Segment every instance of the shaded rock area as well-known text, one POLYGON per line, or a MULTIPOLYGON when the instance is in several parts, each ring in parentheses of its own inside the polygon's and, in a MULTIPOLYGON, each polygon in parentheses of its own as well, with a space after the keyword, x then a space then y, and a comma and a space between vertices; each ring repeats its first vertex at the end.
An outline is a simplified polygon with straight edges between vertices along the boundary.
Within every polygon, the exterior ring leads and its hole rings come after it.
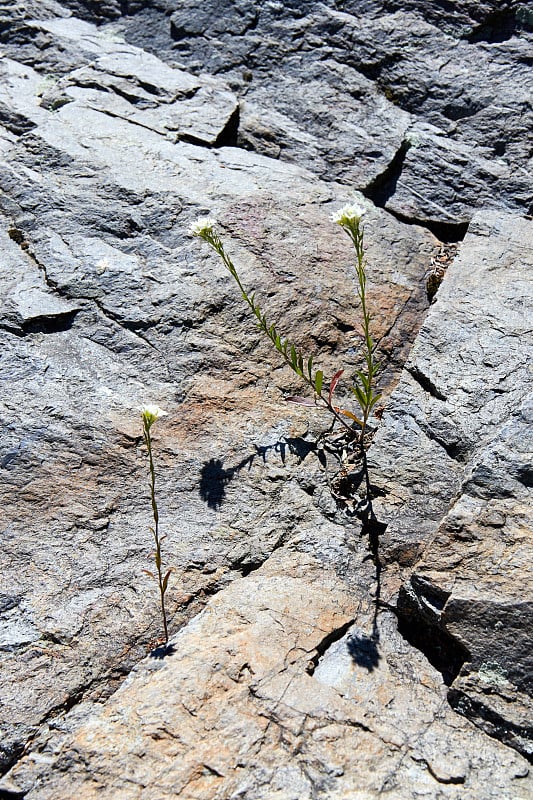
POLYGON ((531 796, 532 731, 531 450, 532 394, 531 309, 531 5, 511 2, 267 2, 53 2, 0 3, 0 336, 2 345, 0 671, 0 796, 37 798, 352 798, 525 800, 531 796), (364 517, 361 464, 352 460, 339 465, 323 413, 284 402, 303 388, 258 333, 222 264, 187 232, 198 215, 213 215, 244 280, 267 313, 330 376, 344 366, 338 401, 350 404, 349 386, 362 359, 360 320, 349 243, 328 217, 354 196, 367 204, 368 289, 386 407, 368 452, 375 518, 364 517), (139 405, 155 401, 169 413, 153 429, 164 560, 173 569, 168 596, 172 647, 162 654, 156 590, 152 579, 149 490, 139 405))

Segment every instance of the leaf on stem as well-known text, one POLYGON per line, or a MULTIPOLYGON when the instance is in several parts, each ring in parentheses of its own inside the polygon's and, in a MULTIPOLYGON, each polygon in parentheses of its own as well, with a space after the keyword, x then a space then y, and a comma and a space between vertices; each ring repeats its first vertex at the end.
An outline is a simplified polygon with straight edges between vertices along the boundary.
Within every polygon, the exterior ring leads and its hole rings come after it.
POLYGON ((331 404, 332 397, 338 383, 345 369, 339 369, 335 374, 331 380, 329 388, 329 403, 331 404))
POLYGON ((163 595, 165 594, 168 584, 169 578, 172 572, 173 572, 173 568, 170 568, 167 572, 163 579, 162 586, 162 591, 163 595))
POLYGON ((352 391, 356 397, 359 404, 364 411, 366 407, 368 400, 366 395, 358 384, 352 387, 352 391))
POLYGON ((285 401, 292 403, 309 407, 315 407, 316 405, 312 399, 299 396, 290 396, 285 398, 285 401))
POLYGON ((363 421, 350 411, 336 407, 335 406, 335 411, 340 414, 356 422, 360 427, 364 427, 363 421))
POLYGON ((370 378, 363 372, 361 371, 356 371, 356 373, 358 377, 363 385, 364 389, 368 392, 371 382, 370 378))
POLYGON ((315 377, 315 390, 318 396, 319 395, 320 395, 322 390, 323 380, 323 372, 320 370, 318 370, 315 377))
POLYGON ((382 396, 381 394, 376 394, 378 395, 372 395, 372 397, 369 404, 369 410, 370 410, 378 403, 382 396))

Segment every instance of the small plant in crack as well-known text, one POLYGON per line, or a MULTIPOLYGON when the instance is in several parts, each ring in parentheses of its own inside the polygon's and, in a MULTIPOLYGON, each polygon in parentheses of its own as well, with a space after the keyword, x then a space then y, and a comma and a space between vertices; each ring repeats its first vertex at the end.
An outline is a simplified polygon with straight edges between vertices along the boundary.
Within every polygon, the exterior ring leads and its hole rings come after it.
POLYGON ((375 389, 379 365, 375 358, 375 345, 371 336, 370 315, 367 304, 366 265, 364 250, 364 231, 361 221, 366 209, 353 204, 344 206, 331 219, 341 226, 351 239, 356 253, 355 267, 358 284, 358 294, 361 306, 363 334, 364 367, 357 371, 354 385, 350 387, 360 409, 359 415, 333 404, 333 396, 344 370, 338 370, 328 383, 324 381, 323 371, 315 369, 313 355, 304 354, 291 340, 281 335, 275 324, 269 321, 256 300, 255 293, 249 293, 244 287, 236 267, 227 252, 216 227, 216 221, 208 217, 199 219, 191 228, 191 234, 205 241, 218 255, 237 284, 242 297, 255 318, 257 326, 268 338, 289 367, 314 392, 314 399, 294 397, 288 399, 304 405, 321 405, 333 416, 333 426, 337 422, 342 426, 344 438, 349 443, 357 443, 362 457, 367 499, 371 500, 371 490, 366 459, 366 444, 365 437, 368 431, 369 417, 381 396, 375 389))
POLYGON ((368 423, 369 415, 381 398, 381 394, 375 392, 375 384, 380 365, 375 358, 375 345, 372 338, 370 324, 371 318, 367 307, 366 284, 366 263, 364 251, 364 230, 360 220, 365 210, 357 206, 348 205, 332 216, 333 221, 340 225, 349 236, 353 243, 356 254, 356 263, 355 267, 358 281, 358 292, 363 320, 364 351, 365 369, 356 371, 357 379, 351 389, 356 398, 362 412, 361 431, 361 440, 364 437, 368 423))
POLYGON ((164 646, 168 644, 168 628, 165 601, 165 597, 172 568, 168 569, 164 574, 162 562, 161 544, 165 537, 161 537, 159 531, 159 514, 155 491, 156 477, 153 455, 153 448, 151 430, 154 423, 167 413, 155 405, 146 405, 141 408, 143 427, 143 438, 148 451, 149 462, 151 503, 154 525, 150 530, 153 534, 155 549, 153 554, 155 562, 157 574, 148 570, 144 570, 152 579, 157 580, 164 635, 164 646))

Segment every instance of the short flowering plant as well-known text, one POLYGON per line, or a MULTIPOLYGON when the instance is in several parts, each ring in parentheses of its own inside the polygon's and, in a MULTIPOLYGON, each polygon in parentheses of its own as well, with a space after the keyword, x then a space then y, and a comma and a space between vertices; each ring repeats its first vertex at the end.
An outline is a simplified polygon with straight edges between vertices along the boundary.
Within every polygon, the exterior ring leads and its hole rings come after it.
POLYGON ((156 477, 153 456, 153 449, 151 429, 156 421, 167 413, 156 405, 145 405, 140 408, 143 426, 143 438, 148 451, 149 461, 151 502, 154 526, 150 528, 154 538, 155 549, 154 554, 157 576, 149 570, 144 570, 148 575, 156 580, 158 585, 160 605, 162 617, 165 646, 168 641, 168 628, 165 604, 165 596, 172 569, 168 569, 163 575, 161 544, 163 540, 159 532, 159 514, 155 491, 156 477))

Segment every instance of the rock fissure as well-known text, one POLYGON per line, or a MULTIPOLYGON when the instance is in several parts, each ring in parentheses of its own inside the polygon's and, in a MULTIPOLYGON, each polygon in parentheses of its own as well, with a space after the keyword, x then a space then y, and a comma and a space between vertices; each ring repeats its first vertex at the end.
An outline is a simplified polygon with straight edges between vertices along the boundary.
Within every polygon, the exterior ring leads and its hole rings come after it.
POLYGON ((333 630, 326 635, 319 644, 315 646, 315 653, 309 661, 306 667, 306 672, 311 676, 313 675, 318 664, 321 658, 332 645, 344 637, 346 633, 354 624, 354 620, 349 620, 337 629, 333 630))
POLYGON ((436 399, 446 402, 448 398, 441 390, 439 390, 430 377, 423 372, 417 365, 407 365, 406 369, 414 380, 421 386, 423 390, 436 399))
POLYGON ((412 145, 406 137, 401 143, 397 151, 383 172, 376 176, 368 187, 363 190, 363 194, 377 206, 386 210, 387 201, 392 197, 395 192, 397 184, 402 172, 407 153, 412 145))
POLYGON ((528 762, 533 764, 533 727, 530 722, 525 721, 520 725, 512 722, 496 712, 481 701, 476 701, 467 693, 451 686, 448 691, 447 697, 452 708, 458 713, 464 716, 476 725, 489 736, 498 740, 508 747, 518 751, 528 762))
MULTIPOLYGON (((42 275, 48 288, 63 299, 73 301, 83 301, 94 304, 103 317, 136 336, 152 349, 158 349, 143 333, 158 325, 156 321, 146 320, 128 320, 107 308, 102 300, 92 294, 86 295, 76 292, 72 292, 66 287, 50 277, 45 265, 39 260, 30 248, 21 231, 14 228, 9 231, 10 238, 15 241, 38 268, 42 275)), ((23 323, 22 330, 24 335, 31 333, 54 333, 67 331, 71 328, 80 309, 76 309, 72 311, 59 312, 50 317, 40 316, 23 323)))

